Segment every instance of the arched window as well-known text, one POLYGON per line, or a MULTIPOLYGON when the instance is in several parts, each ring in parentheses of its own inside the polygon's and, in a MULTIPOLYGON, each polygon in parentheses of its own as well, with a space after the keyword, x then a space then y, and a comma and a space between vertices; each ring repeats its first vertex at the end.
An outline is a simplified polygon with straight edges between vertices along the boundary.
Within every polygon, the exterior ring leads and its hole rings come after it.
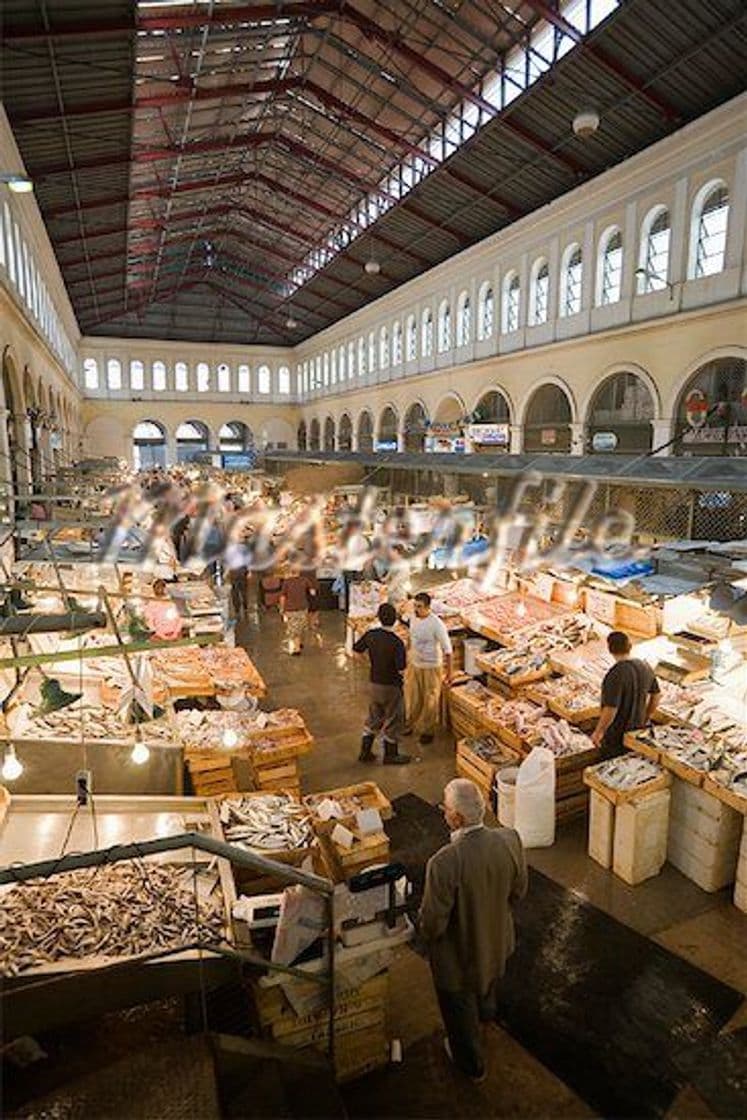
POLYGON ((510 416, 508 402, 502 393, 496 390, 489 390, 479 400, 472 413, 470 426, 467 433, 474 451, 485 453, 507 452, 510 447, 510 416))
POLYGON ((136 471, 153 467, 166 465, 166 437, 164 428, 157 421, 145 420, 137 424, 133 431, 133 461, 136 471))
POLYGON ((291 389, 291 380, 289 367, 285 366, 280 366, 278 370, 278 393, 281 395, 290 395, 291 389))
POLYGON ((602 235, 599 246, 597 277, 597 306, 604 306, 611 305, 619 301, 621 294, 623 254, 622 236, 620 230, 616 227, 612 227, 602 235))
POLYGON ((724 266, 729 207, 729 193, 725 183, 719 182, 707 185, 696 197, 692 215, 689 278, 699 278, 716 274, 722 271, 724 266))
POLYGON ((313 418, 310 424, 309 431, 309 449, 317 452, 320 448, 320 426, 317 418, 313 418))
POLYGON ((359 418, 358 425, 358 451, 369 453, 373 450, 373 423, 371 415, 368 411, 364 411, 359 418))
POLYGON ((344 344, 339 346, 338 351, 338 377, 340 382, 344 382, 346 379, 346 349, 344 344))
POLYGON ((362 335, 361 337, 359 337, 357 346, 358 352, 358 376, 364 376, 367 370, 366 357, 366 347, 365 340, 362 335))
POLYGON ((348 343, 348 359, 347 363, 348 371, 348 378, 351 379, 355 377, 356 373, 356 348, 355 343, 352 341, 348 343))
POLYGON ((390 359, 389 346, 389 340, 388 329, 386 326, 382 326, 379 333, 379 365, 381 369, 388 368, 390 359))
POLYGON ((433 355, 433 318, 431 308, 427 308, 422 312, 421 329, 421 353, 423 357, 428 358, 433 355))
POLYGON ((207 392, 210 388, 210 368, 208 363, 204 362, 198 362, 196 367, 197 385, 198 392, 207 392))
POLYGON ((392 364, 396 366, 401 364, 402 360, 402 327, 400 321, 395 321, 392 330, 392 364))
POLYGON ((237 383, 238 393, 242 395, 249 395, 251 392, 251 383, 250 368, 248 364, 239 364, 237 371, 237 383))
POLYGON ((152 366, 152 387, 154 392, 164 392, 166 389, 166 367, 163 361, 155 361, 152 366))
POLYGON ((416 360, 417 356, 417 324, 415 314, 409 314, 406 325, 406 342, 405 346, 406 352, 406 358, 407 362, 416 360))
POLYGON ((652 421, 655 415, 655 405, 648 387, 641 377, 632 372, 622 371, 612 375, 602 382, 591 401, 587 422, 589 448, 592 452, 643 453, 650 451, 652 446, 652 421))
POLYGON ((296 395, 300 398, 303 392, 303 386, 302 367, 301 363, 297 363, 296 370, 296 395))
POLYGON ((330 353, 330 384, 334 386, 337 382, 337 351, 333 348, 330 353))
POLYGON ((390 406, 386 406, 381 414, 379 420, 378 431, 377 450, 396 450, 398 442, 398 419, 395 410, 390 406))
POLYGON ((340 419, 338 429, 338 449, 341 451, 352 451, 352 424, 350 416, 345 412, 340 419))
POLYGON ((492 285, 488 282, 484 282, 480 289, 478 304, 478 318, 477 329, 478 339, 482 341, 492 337, 494 326, 494 297, 492 285))
POLYGON ((174 387, 178 393, 189 393, 189 368, 186 362, 175 362, 174 367, 174 387))
POLYGON ((582 252, 580 246, 576 244, 568 246, 564 253, 561 271, 560 312, 561 317, 568 317, 579 313, 581 309, 583 270, 582 252))
POLYGON ((316 390, 320 389, 322 385, 322 356, 317 354, 313 362, 313 388, 316 390))
POLYGON ((697 456, 718 454, 745 457, 747 452, 747 362, 743 357, 719 357, 706 363, 693 374, 680 396, 676 416, 676 428, 679 439, 673 448, 676 454, 697 456))
POLYGON ((130 360, 129 370, 130 390, 137 392, 144 390, 144 365, 142 360, 130 360))
POLYGON ((549 295, 549 271, 548 262, 544 259, 539 259, 533 264, 530 285, 529 325, 543 325, 548 319, 549 295))
POLYGON ((305 422, 301 420, 298 425, 297 432, 297 445, 299 450, 307 450, 307 430, 305 422))
POLYGON ((116 391, 122 389, 122 368, 120 360, 115 358, 110 358, 107 362, 107 389, 116 391))
POLYGON ((405 452, 420 452, 424 450, 427 425, 427 416, 423 405, 419 402, 415 402, 410 406, 405 414, 403 429, 405 452))
POLYGON ((464 346, 470 343, 471 337, 471 304, 469 294, 464 290, 459 297, 457 308, 457 346, 464 346))
POLYGON ((218 392, 231 392, 231 373, 230 368, 226 363, 222 363, 217 366, 218 388, 218 392))
POLYGON ((514 271, 506 275, 503 284, 502 315, 502 333, 510 333, 519 329, 520 321, 520 282, 518 274, 514 271))
POLYGON ((253 448, 254 444, 254 437, 250 428, 244 423, 240 421, 231 421, 221 426, 218 435, 220 453, 236 454, 243 453, 253 448))
POLYGON ((323 387, 329 387, 330 368, 329 353, 328 351, 323 354, 322 365, 322 383, 323 387))
POLYGON ((526 452, 552 453, 556 452, 569 453, 571 448, 571 432, 570 425, 572 417, 570 402, 564 390, 551 382, 538 387, 533 394, 526 410, 524 434, 524 448, 526 452))
POLYGON ((664 289, 667 285, 668 275, 670 236, 670 220, 668 210, 662 205, 651 210, 642 223, 640 244, 639 267, 636 273, 638 295, 664 289))
POLYGON ((324 450, 332 453, 335 449, 335 424, 332 417, 327 417, 325 421, 324 430, 324 450))
POLYGON ((376 368, 376 340, 374 331, 370 331, 368 337, 368 372, 371 373, 375 372, 376 368))
POLYGON ((90 390, 97 390, 99 387, 99 372, 97 359, 91 358, 86 358, 83 363, 84 381, 84 388, 90 390))
POLYGON ((189 462, 208 452, 208 429, 201 421, 191 420, 181 423, 176 431, 176 449, 178 462, 189 462))
POLYGON ((438 349, 439 353, 443 353, 451 349, 452 342, 451 329, 451 316, 450 307, 448 301, 444 300, 440 305, 438 317, 438 349))
POLYGON ((266 395, 271 393, 271 372, 269 366, 264 364, 259 366, 257 373, 258 393, 266 395))

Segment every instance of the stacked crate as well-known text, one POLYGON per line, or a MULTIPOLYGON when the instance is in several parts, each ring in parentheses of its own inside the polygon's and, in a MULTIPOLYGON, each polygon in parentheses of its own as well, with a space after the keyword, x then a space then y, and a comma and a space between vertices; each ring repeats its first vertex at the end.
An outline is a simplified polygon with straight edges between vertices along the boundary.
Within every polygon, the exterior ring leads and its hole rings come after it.
POLYGON ((588 838, 588 855, 602 866, 612 871, 630 885, 635 885, 660 873, 667 856, 667 840, 669 821, 671 776, 663 771, 659 776, 630 790, 619 790, 605 785, 597 775, 595 767, 590 767, 583 774, 584 783, 591 789, 588 838))
MULTIPOLYGON (((384 971, 354 987, 336 993, 334 1020, 334 1062, 337 1081, 344 1081, 359 1076, 383 1065, 388 1061, 389 1047, 387 1032, 388 972, 384 971)), ((251 1000, 258 1027, 263 1036, 283 1045, 298 1049, 310 1048, 316 1051, 327 1051, 329 1047, 329 1010, 326 986, 312 981, 293 980, 288 987, 293 1003, 278 985, 266 988, 255 982, 251 986, 251 1000)))
POLYGON ((389 863, 389 837, 383 830, 362 836, 356 826, 347 826, 355 838, 352 846, 348 848, 336 842, 330 833, 323 832, 318 835, 319 844, 318 873, 329 878, 336 883, 345 882, 370 866, 389 863))
POLYGON ((238 786, 233 764, 233 754, 223 751, 201 751, 187 746, 184 751, 184 757, 193 792, 196 796, 211 797, 238 791, 238 786))
MULTIPOLYGON (((251 896, 282 891, 287 885, 280 875, 273 875, 247 867, 231 864, 236 893, 251 896)), ((305 862, 309 866, 313 861, 315 842, 312 835, 310 844, 304 847, 289 849, 253 849, 255 854, 279 864, 296 867, 301 867, 305 862)), ((209 808, 214 834, 219 839, 227 842, 219 812, 221 800, 234 797, 246 800, 262 797, 265 791, 250 791, 225 794, 212 799, 209 808)), ((298 793, 285 789, 271 792, 284 794, 294 801, 299 801, 298 793)))
POLYGON ((667 856, 669 862, 704 890, 711 893, 735 882, 744 819, 739 812, 710 793, 676 776, 673 781, 672 800, 667 856))
POLYGON ((482 792, 487 805, 494 811, 494 790, 496 775, 504 767, 517 765, 521 759, 518 753, 501 744, 496 744, 491 759, 484 758, 473 749, 473 739, 459 739, 456 748, 456 771, 458 776, 472 780, 482 792))
POLYGON ((300 776, 299 757, 309 751, 313 744, 313 739, 304 725, 299 727, 269 728, 251 738, 248 750, 252 784, 254 789, 261 792, 290 791, 300 798, 301 781, 300 776))

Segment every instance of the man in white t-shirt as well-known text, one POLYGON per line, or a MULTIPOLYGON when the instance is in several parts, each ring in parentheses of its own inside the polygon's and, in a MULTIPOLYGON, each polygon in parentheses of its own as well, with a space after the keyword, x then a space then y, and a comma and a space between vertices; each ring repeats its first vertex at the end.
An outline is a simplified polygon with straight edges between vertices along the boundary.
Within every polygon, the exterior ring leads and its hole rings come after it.
POLYGON ((419 592, 414 599, 414 615, 410 624, 410 653, 405 692, 407 719, 407 726, 410 732, 416 730, 420 733, 419 743, 424 744, 432 743, 439 718, 440 695, 443 683, 449 684, 452 673, 452 645, 445 623, 431 612, 431 597, 425 592, 419 592))

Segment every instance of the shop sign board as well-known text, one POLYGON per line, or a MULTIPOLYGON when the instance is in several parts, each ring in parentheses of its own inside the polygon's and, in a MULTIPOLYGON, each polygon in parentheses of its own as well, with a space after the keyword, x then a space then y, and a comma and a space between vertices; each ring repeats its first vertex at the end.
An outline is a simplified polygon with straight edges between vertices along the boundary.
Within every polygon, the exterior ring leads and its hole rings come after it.
POLYGON ((470 425, 466 429, 466 436, 476 445, 486 446, 508 447, 510 439, 509 425, 505 423, 479 423, 470 425))
POLYGON ((595 452, 601 452, 614 451, 618 444, 618 437, 615 432, 610 431, 606 432, 595 432, 592 439, 592 447, 595 452))
POLYGON ((544 446, 554 446, 557 441, 557 431, 553 428, 549 428, 547 429, 542 429, 541 434, 541 444, 544 446))

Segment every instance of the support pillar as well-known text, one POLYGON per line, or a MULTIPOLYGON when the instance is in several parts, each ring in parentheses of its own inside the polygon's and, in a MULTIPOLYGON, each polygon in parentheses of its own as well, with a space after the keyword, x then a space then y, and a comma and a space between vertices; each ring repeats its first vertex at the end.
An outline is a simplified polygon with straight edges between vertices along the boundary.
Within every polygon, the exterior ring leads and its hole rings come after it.
POLYGON ((585 425, 580 422, 574 422, 569 425, 571 438, 570 443, 570 455, 581 456, 585 453, 585 425))
POLYGON ((521 454, 523 450, 523 429, 521 425, 512 424, 510 427, 510 441, 509 450, 511 454, 521 454))
POLYGON ((402 453, 406 450, 405 441, 405 434, 403 430, 399 430, 397 434, 397 452, 402 453))
POLYGON ((657 456, 668 456, 672 454, 672 445, 668 442, 672 439, 673 433, 673 421, 670 417, 665 419, 656 419, 651 421, 652 431, 652 451, 657 456))
POLYGON ((177 461, 177 456, 176 439, 175 434, 171 432, 167 432, 166 437, 166 466, 173 466, 177 461))

